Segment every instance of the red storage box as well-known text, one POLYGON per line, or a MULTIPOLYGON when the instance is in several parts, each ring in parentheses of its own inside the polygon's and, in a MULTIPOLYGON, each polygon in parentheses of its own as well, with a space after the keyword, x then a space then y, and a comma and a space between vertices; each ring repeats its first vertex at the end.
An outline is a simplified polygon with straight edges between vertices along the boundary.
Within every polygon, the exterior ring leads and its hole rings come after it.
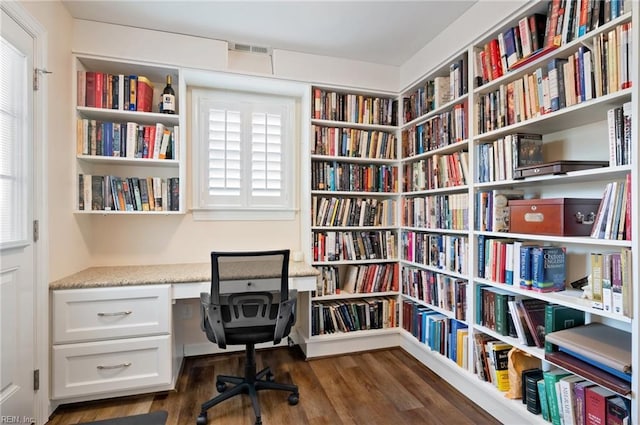
POLYGON ((601 199, 569 198, 551 198, 544 199, 510 200, 508 204, 510 211, 510 232, 531 234, 561 236, 589 236, 600 204, 601 199))

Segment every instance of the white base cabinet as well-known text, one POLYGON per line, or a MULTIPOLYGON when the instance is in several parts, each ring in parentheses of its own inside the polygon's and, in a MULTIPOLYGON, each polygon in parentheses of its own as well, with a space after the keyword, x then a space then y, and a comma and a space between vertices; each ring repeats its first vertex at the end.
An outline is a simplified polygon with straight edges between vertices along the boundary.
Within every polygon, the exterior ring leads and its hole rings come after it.
POLYGON ((172 342, 171 285, 150 285, 144 286, 58 290, 52 292, 52 326, 53 330, 52 365, 52 399, 57 400, 79 397, 83 400, 111 397, 123 391, 136 393, 170 389, 173 373, 172 367, 173 349, 172 342))

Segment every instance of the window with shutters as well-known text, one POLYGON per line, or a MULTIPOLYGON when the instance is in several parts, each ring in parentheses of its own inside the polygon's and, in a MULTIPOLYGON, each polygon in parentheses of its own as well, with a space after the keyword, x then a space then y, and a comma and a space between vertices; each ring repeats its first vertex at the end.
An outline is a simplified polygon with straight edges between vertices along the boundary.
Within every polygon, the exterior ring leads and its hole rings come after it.
POLYGON ((292 179, 295 100, 292 98, 251 93, 204 89, 193 89, 192 94, 194 110, 194 154, 194 214, 200 218, 227 219, 280 219, 293 218, 293 184, 292 179), (202 214, 198 211, 215 212, 202 214))

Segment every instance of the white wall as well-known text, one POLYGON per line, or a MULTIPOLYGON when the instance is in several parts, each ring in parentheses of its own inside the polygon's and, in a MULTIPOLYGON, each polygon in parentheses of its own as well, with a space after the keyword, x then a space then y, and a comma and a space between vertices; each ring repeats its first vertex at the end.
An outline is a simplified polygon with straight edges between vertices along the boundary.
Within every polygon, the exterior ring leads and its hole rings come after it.
POLYGON ((48 124, 45 130, 45 141, 48 152, 48 195, 49 253, 49 277, 51 281, 87 267, 91 262, 88 245, 90 244, 90 230, 86 224, 79 221, 72 213, 74 180, 72 175, 67 171, 71 169, 75 148, 71 137, 73 133, 71 116, 72 110, 71 91, 71 56, 70 49, 72 38, 72 18, 60 2, 38 1, 21 2, 24 7, 47 30, 47 69, 53 73, 43 76, 47 102, 45 107, 48 124))
POLYGON ((416 82, 452 56, 456 55, 490 30, 502 26, 502 20, 522 9, 524 5, 531 2, 524 0, 480 0, 434 39, 426 45, 409 60, 400 67, 400 91, 416 82))

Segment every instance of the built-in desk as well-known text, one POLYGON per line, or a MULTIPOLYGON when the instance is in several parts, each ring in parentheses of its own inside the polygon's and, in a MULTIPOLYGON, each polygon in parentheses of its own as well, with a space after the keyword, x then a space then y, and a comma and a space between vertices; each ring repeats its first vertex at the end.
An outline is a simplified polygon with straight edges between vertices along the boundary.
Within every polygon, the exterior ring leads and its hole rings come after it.
MULTIPOLYGON (((51 283, 52 347, 51 399, 63 403, 173 389, 185 355, 216 352, 216 346, 208 342, 199 328, 199 293, 210 291, 211 263, 134 266, 93 267, 51 283), (200 344, 188 340, 199 338, 200 344)), ((289 262, 289 287, 300 292, 315 290, 318 270, 302 262, 289 262)), ((226 281, 244 281, 257 289, 263 276, 260 267, 249 267, 245 264, 222 277, 226 281)), ((299 309, 299 314, 310 314, 299 309)))

